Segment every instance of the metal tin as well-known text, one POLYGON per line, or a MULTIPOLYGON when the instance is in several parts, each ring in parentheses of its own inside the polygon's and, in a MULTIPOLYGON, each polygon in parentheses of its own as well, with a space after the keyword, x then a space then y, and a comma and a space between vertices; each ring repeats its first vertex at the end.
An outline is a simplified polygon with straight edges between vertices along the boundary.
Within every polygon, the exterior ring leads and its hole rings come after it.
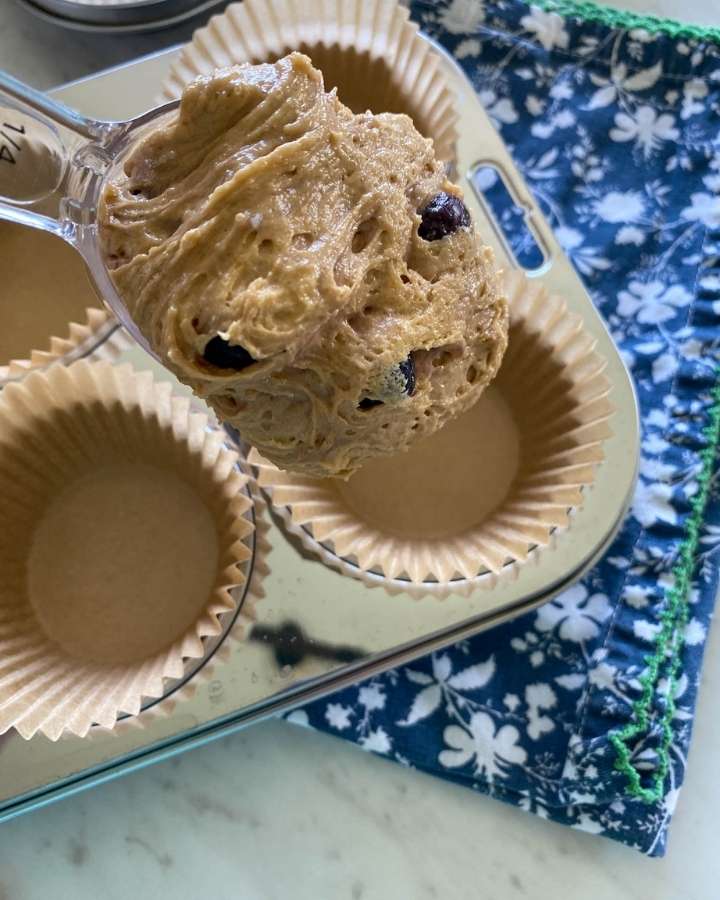
POLYGON ((227 3, 229 0, 18 0, 25 8, 40 18, 53 24, 74 30, 98 33, 131 33, 154 30, 173 26, 227 3))
MULTIPOLYGON (((579 278, 561 250, 465 76, 450 58, 441 53, 443 66, 456 94, 461 118, 457 173, 483 233, 507 265, 512 265, 505 239, 478 197, 473 197, 468 177, 479 163, 491 161, 504 172, 548 253, 547 264, 533 275, 565 298, 570 309, 581 316, 607 362, 607 374, 612 383, 613 435, 607 440, 605 461, 570 529, 532 562, 520 567, 516 578, 501 581, 491 590, 478 589, 467 596, 452 594, 442 602, 430 596, 419 600, 403 592, 393 596, 343 575, 306 553, 274 517, 270 529, 269 573, 263 583, 265 599, 257 605, 257 626, 247 642, 237 645, 226 661, 217 665, 210 682, 198 683, 194 692, 176 689, 168 714, 146 718, 142 727, 126 724, 115 732, 100 731, 85 740, 67 737, 54 744, 42 737, 26 742, 12 732, 0 738, 0 819, 7 818, 219 737, 258 719, 286 710, 493 626, 537 607, 576 581, 606 549, 620 525, 629 504, 635 481, 639 447, 637 406, 632 384, 618 353, 579 278)), ((109 117, 131 116, 153 103, 173 49, 74 84, 56 93, 70 105, 109 117)), ((148 356, 136 347, 123 357, 147 369, 148 356)), ((158 367, 157 377, 173 378, 158 367)))

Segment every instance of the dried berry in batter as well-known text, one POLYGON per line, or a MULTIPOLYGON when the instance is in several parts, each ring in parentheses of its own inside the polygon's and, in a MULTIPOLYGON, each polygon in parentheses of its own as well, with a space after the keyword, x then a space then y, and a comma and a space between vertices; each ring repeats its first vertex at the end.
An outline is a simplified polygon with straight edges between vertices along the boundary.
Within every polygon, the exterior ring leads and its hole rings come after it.
POLYGON ((410 397, 414 394, 416 386, 416 376, 414 360, 411 353, 404 361, 399 364, 399 369, 401 374, 405 380, 405 388, 404 392, 410 397))
POLYGON ((460 228, 470 226, 471 220, 469 212, 461 199, 455 195, 445 192, 439 192, 420 213, 421 217, 421 222, 418 228, 418 235, 426 241, 435 241, 453 233, 460 228))
POLYGON ((242 370, 256 361, 245 348, 239 345, 233 345, 218 335, 209 340, 203 351, 203 358, 210 364, 223 369, 242 370))

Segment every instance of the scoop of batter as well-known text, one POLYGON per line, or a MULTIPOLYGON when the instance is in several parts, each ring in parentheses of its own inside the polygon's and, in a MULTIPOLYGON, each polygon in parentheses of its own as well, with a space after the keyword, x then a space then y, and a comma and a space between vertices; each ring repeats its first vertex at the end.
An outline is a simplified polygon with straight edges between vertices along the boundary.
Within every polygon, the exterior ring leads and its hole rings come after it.
POLYGON ((370 457, 398 452, 470 407, 496 373, 506 346, 508 315, 489 248, 481 246, 457 187, 447 182, 430 140, 423 139, 406 115, 354 115, 333 92, 325 93, 322 76, 304 55, 293 53, 274 64, 232 66, 196 80, 185 89, 176 121, 144 138, 127 160, 122 178, 106 188, 100 209, 101 237, 111 275, 139 328, 168 367, 265 456, 282 468, 311 475, 348 477, 370 457))

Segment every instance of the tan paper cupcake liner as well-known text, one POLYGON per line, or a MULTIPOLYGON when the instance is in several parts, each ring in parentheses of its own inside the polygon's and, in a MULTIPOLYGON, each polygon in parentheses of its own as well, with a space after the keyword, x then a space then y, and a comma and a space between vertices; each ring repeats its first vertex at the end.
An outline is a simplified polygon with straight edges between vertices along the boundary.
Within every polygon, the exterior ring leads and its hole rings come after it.
POLYGON ((427 592, 442 594, 468 586, 491 586, 552 544, 570 525, 593 481, 596 467, 603 459, 603 441, 611 434, 608 420, 612 413, 604 361, 595 351, 593 338, 585 331, 580 317, 569 313, 564 301, 516 271, 505 277, 511 315, 509 347, 497 378, 470 412, 406 453, 389 459, 372 461, 346 483, 297 476, 277 469, 253 450, 248 460, 257 470, 258 483, 295 533, 327 563, 372 585, 400 588, 421 585, 427 592))
POLYGON ((324 74, 326 88, 338 87, 339 98, 356 112, 399 112, 411 115, 420 133, 433 139, 437 158, 447 162, 454 162, 458 118, 455 108, 455 99, 439 67, 439 58, 418 34, 418 26, 409 20, 409 11, 392 0, 368 0, 362 3, 345 0, 246 0, 230 5, 223 13, 212 18, 206 27, 198 30, 173 64, 163 87, 163 100, 177 99, 187 84, 197 76, 236 63, 272 62, 293 50, 304 51, 324 74))
POLYGON ((7 365, 0 366, 0 387, 22 378, 32 371, 46 368, 55 363, 61 362, 67 364, 79 359, 114 361, 133 344, 132 339, 117 321, 105 310, 88 307, 85 312, 86 317, 84 322, 69 322, 67 337, 50 336, 47 350, 33 349, 28 358, 11 360, 7 365))
MULTIPOLYGON (((0 362, 0 386, 20 379, 32 371, 46 368, 55 363, 69 364, 80 358, 113 360, 133 342, 113 316, 98 303, 79 254, 59 238, 28 227, 0 223, 0 244, 6 256, 0 293, 3 310, 3 338, 0 362)), ((34 211, 52 216, 58 214, 59 194, 34 206, 34 211)))
MULTIPOLYGON (((0 644, 0 734, 13 727, 26 739, 40 732, 55 741, 64 731, 83 737, 94 723, 113 728, 119 714, 137 715, 145 698, 162 697, 167 680, 184 677, 186 661, 203 657, 206 639, 222 632, 221 618, 235 609, 234 589, 244 583, 253 545, 252 501, 247 490, 248 477, 238 470, 238 455, 226 447, 223 433, 209 428, 207 417, 192 412, 187 398, 173 396, 170 383, 154 383, 150 373, 135 374, 130 366, 84 361, 29 374, 22 382, 7 386, 0 396, 0 644), (63 541, 74 541, 73 528, 81 528, 90 540, 95 532, 104 533, 108 516, 122 523, 122 539, 110 530, 108 561, 130 559, 146 541, 161 540, 156 527, 171 502, 178 517, 202 512, 182 534, 168 524, 168 540, 182 541, 207 567, 201 599, 156 591, 138 609, 138 599, 129 590, 122 604, 111 605, 99 587, 111 577, 122 581, 127 569, 100 570, 102 581, 93 581, 93 559, 65 562, 63 541), (88 510, 78 506, 78 484, 95 484, 107 480, 104 505, 88 510), (115 478, 135 478, 139 471, 145 481, 129 486, 137 498, 135 507, 120 498, 115 478), (161 494, 146 509, 144 491, 168 478, 176 495, 161 494), (58 504, 65 519, 51 518, 58 504), (63 578, 56 577, 56 556, 60 561, 63 578), (67 522, 67 528, 53 529, 55 521, 67 522)), ((183 583, 192 561, 164 552, 137 576, 155 585, 183 583)))
MULTIPOLYGON (((144 708, 136 715, 121 718, 112 731, 118 735, 137 728, 144 729, 159 720, 168 720, 176 710, 197 694, 199 688, 206 686, 213 680, 221 676, 222 668, 241 647, 248 637, 257 618, 256 606, 265 597, 264 580, 270 571, 267 560, 271 547, 269 539, 270 525, 266 504, 254 480, 251 478, 250 488, 254 503, 255 521, 255 545, 254 562, 241 608, 218 646, 205 662, 192 673, 192 677, 161 699, 144 708)), ((107 733, 108 729, 97 725, 88 732, 88 740, 107 733)))

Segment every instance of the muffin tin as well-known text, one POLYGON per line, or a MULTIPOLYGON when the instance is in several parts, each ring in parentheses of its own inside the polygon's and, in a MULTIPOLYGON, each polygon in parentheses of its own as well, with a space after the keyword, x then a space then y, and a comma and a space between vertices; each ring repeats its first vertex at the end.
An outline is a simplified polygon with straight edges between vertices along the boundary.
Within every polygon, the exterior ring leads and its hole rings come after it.
MULTIPOLYGON (((566 534, 553 533, 542 553, 531 551, 525 563, 487 589, 450 593, 441 602, 434 596, 415 597, 409 592, 371 589, 362 581, 350 578, 308 549, 274 511, 265 509, 259 490, 254 487, 259 535, 265 544, 264 564, 252 574, 265 596, 255 609, 255 625, 241 645, 229 627, 225 639, 208 648, 204 666, 111 731, 95 726, 85 738, 64 734, 56 743, 39 734, 27 742, 12 731, 0 737, 0 820, 216 738, 260 718, 286 710, 531 610, 574 582, 599 557, 615 535, 629 503, 635 480, 639 440, 636 401, 628 374, 588 296, 518 174, 466 78, 440 49, 441 69, 456 96, 458 113, 457 174, 483 235, 505 266, 514 266, 508 243, 469 180, 480 165, 490 164, 503 173, 545 251, 544 265, 529 274, 551 292, 564 298, 570 312, 577 315, 606 363, 605 374, 611 385, 611 434, 603 441, 604 457, 566 534)), ((121 117, 139 113, 158 90, 177 51, 168 51, 58 90, 60 99, 92 114, 121 117)), ((155 378, 173 380, 137 347, 122 354, 139 369, 154 369, 155 378)), ((186 390, 175 382, 177 393, 186 390)))

